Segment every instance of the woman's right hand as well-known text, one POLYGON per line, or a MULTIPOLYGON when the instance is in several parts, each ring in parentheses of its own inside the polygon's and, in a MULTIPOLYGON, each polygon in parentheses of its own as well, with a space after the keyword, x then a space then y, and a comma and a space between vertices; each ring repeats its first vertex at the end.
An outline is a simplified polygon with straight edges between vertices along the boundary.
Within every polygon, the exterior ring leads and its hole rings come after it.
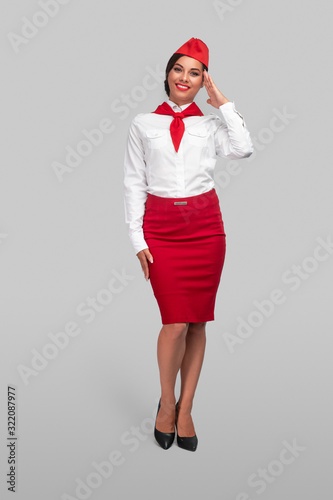
POLYGON ((147 282, 149 278, 149 268, 148 259, 152 264, 153 262, 153 257, 147 247, 136 254, 140 261, 140 263, 147 282))

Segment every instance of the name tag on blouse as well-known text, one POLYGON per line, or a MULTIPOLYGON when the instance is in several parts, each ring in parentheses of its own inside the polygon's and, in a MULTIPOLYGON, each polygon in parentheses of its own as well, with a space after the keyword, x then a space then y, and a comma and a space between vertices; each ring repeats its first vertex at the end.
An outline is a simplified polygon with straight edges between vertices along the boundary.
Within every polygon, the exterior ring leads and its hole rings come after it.
POLYGON ((187 205, 187 202, 185 201, 181 202, 174 202, 175 205, 187 205))

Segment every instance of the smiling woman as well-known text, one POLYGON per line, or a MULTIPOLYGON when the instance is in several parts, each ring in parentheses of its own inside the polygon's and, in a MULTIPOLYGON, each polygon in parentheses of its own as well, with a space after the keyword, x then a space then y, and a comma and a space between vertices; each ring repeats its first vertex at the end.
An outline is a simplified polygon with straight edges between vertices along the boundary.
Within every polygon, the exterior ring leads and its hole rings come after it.
POLYGON ((150 282, 161 313, 162 326, 158 339, 157 352, 161 386, 161 396, 157 411, 154 435, 159 445, 167 450, 174 441, 176 425, 178 447, 195 452, 198 441, 191 415, 193 401, 203 361, 206 339, 206 322, 214 320, 215 301, 226 254, 226 234, 214 181, 215 156, 232 159, 246 158, 253 153, 253 145, 244 120, 235 107, 218 89, 208 71, 208 46, 198 38, 191 38, 172 55, 167 64, 164 85, 168 98, 151 113, 141 113, 134 117, 130 125, 124 164, 124 198, 125 218, 132 244, 146 279, 150 282), (207 103, 217 109, 219 114, 204 115, 193 99, 204 85, 208 94, 207 103), (181 390, 177 405, 174 393, 176 379, 179 369, 181 376, 181 390))
MULTIPOLYGON (((203 72, 204 70, 208 71, 208 67, 204 63, 197 60, 193 58, 187 57, 183 54, 178 52, 171 56, 167 64, 166 71, 166 78, 164 82, 165 91, 172 101, 173 100, 170 96, 170 92, 169 77, 171 81, 171 86, 173 81, 177 81, 177 77, 180 84, 186 84, 187 82, 183 81, 185 75, 186 77, 186 70, 188 69, 190 77, 195 81, 200 82, 199 89, 198 87, 197 91, 204 85, 203 78, 203 72), (189 68, 184 68, 184 65, 188 62, 189 64, 189 68), (192 61, 192 64, 189 63, 192 61)), ((185 87, 189 88, 188 83, 185 87)), ((188 94, 185 98, 189 99, 188 94)))

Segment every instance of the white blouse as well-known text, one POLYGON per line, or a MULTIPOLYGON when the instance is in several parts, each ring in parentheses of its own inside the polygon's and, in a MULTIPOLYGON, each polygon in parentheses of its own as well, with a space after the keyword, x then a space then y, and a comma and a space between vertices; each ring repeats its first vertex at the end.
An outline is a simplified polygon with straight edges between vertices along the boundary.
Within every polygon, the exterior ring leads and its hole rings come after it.
MULTIPOLYGON (((146 200, 149 193, 163 197, 187 197, 201 194, 210 190, 214 187, 214 168, 217 160, 216 156, 231 159, 237 159, 249 157, 253 153, 254 149, 250 135, 243 117, 236 109, 233 100, 219 106, 219 115, 212 113, 202 116, 190 116, 183 118, 185 129, 178 152, 176 152, 170 134, 170 124, 173 119, 172 115, 161 115, 154 113, 140 113, 133 118, 129 128, 124 161, 124 199, 125 221, 132 246, 136 254, 143 249, 148 247, 144 237, 142 226, 146 200)), ((177 112, 184 110, 190 103, 180 107, 170 100, 165 101, 177 112)))

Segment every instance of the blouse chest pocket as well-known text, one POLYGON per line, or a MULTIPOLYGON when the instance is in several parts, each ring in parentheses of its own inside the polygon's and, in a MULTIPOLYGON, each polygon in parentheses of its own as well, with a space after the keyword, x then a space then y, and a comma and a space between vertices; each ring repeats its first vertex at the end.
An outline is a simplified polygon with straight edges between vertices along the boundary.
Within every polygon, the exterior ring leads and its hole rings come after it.
POLYGON ((190 128, 187 130, 188 134, 189 143, 195 146, 202 147, 207 146, 208 141, 209 133, 205 128, 190 128))
POLYGON ((148 129, 150 130, 146 130, 146 138, 150 149, 158 149, 166 145, 167 141, 167 132, 166 130, 158 129, 148 129))

